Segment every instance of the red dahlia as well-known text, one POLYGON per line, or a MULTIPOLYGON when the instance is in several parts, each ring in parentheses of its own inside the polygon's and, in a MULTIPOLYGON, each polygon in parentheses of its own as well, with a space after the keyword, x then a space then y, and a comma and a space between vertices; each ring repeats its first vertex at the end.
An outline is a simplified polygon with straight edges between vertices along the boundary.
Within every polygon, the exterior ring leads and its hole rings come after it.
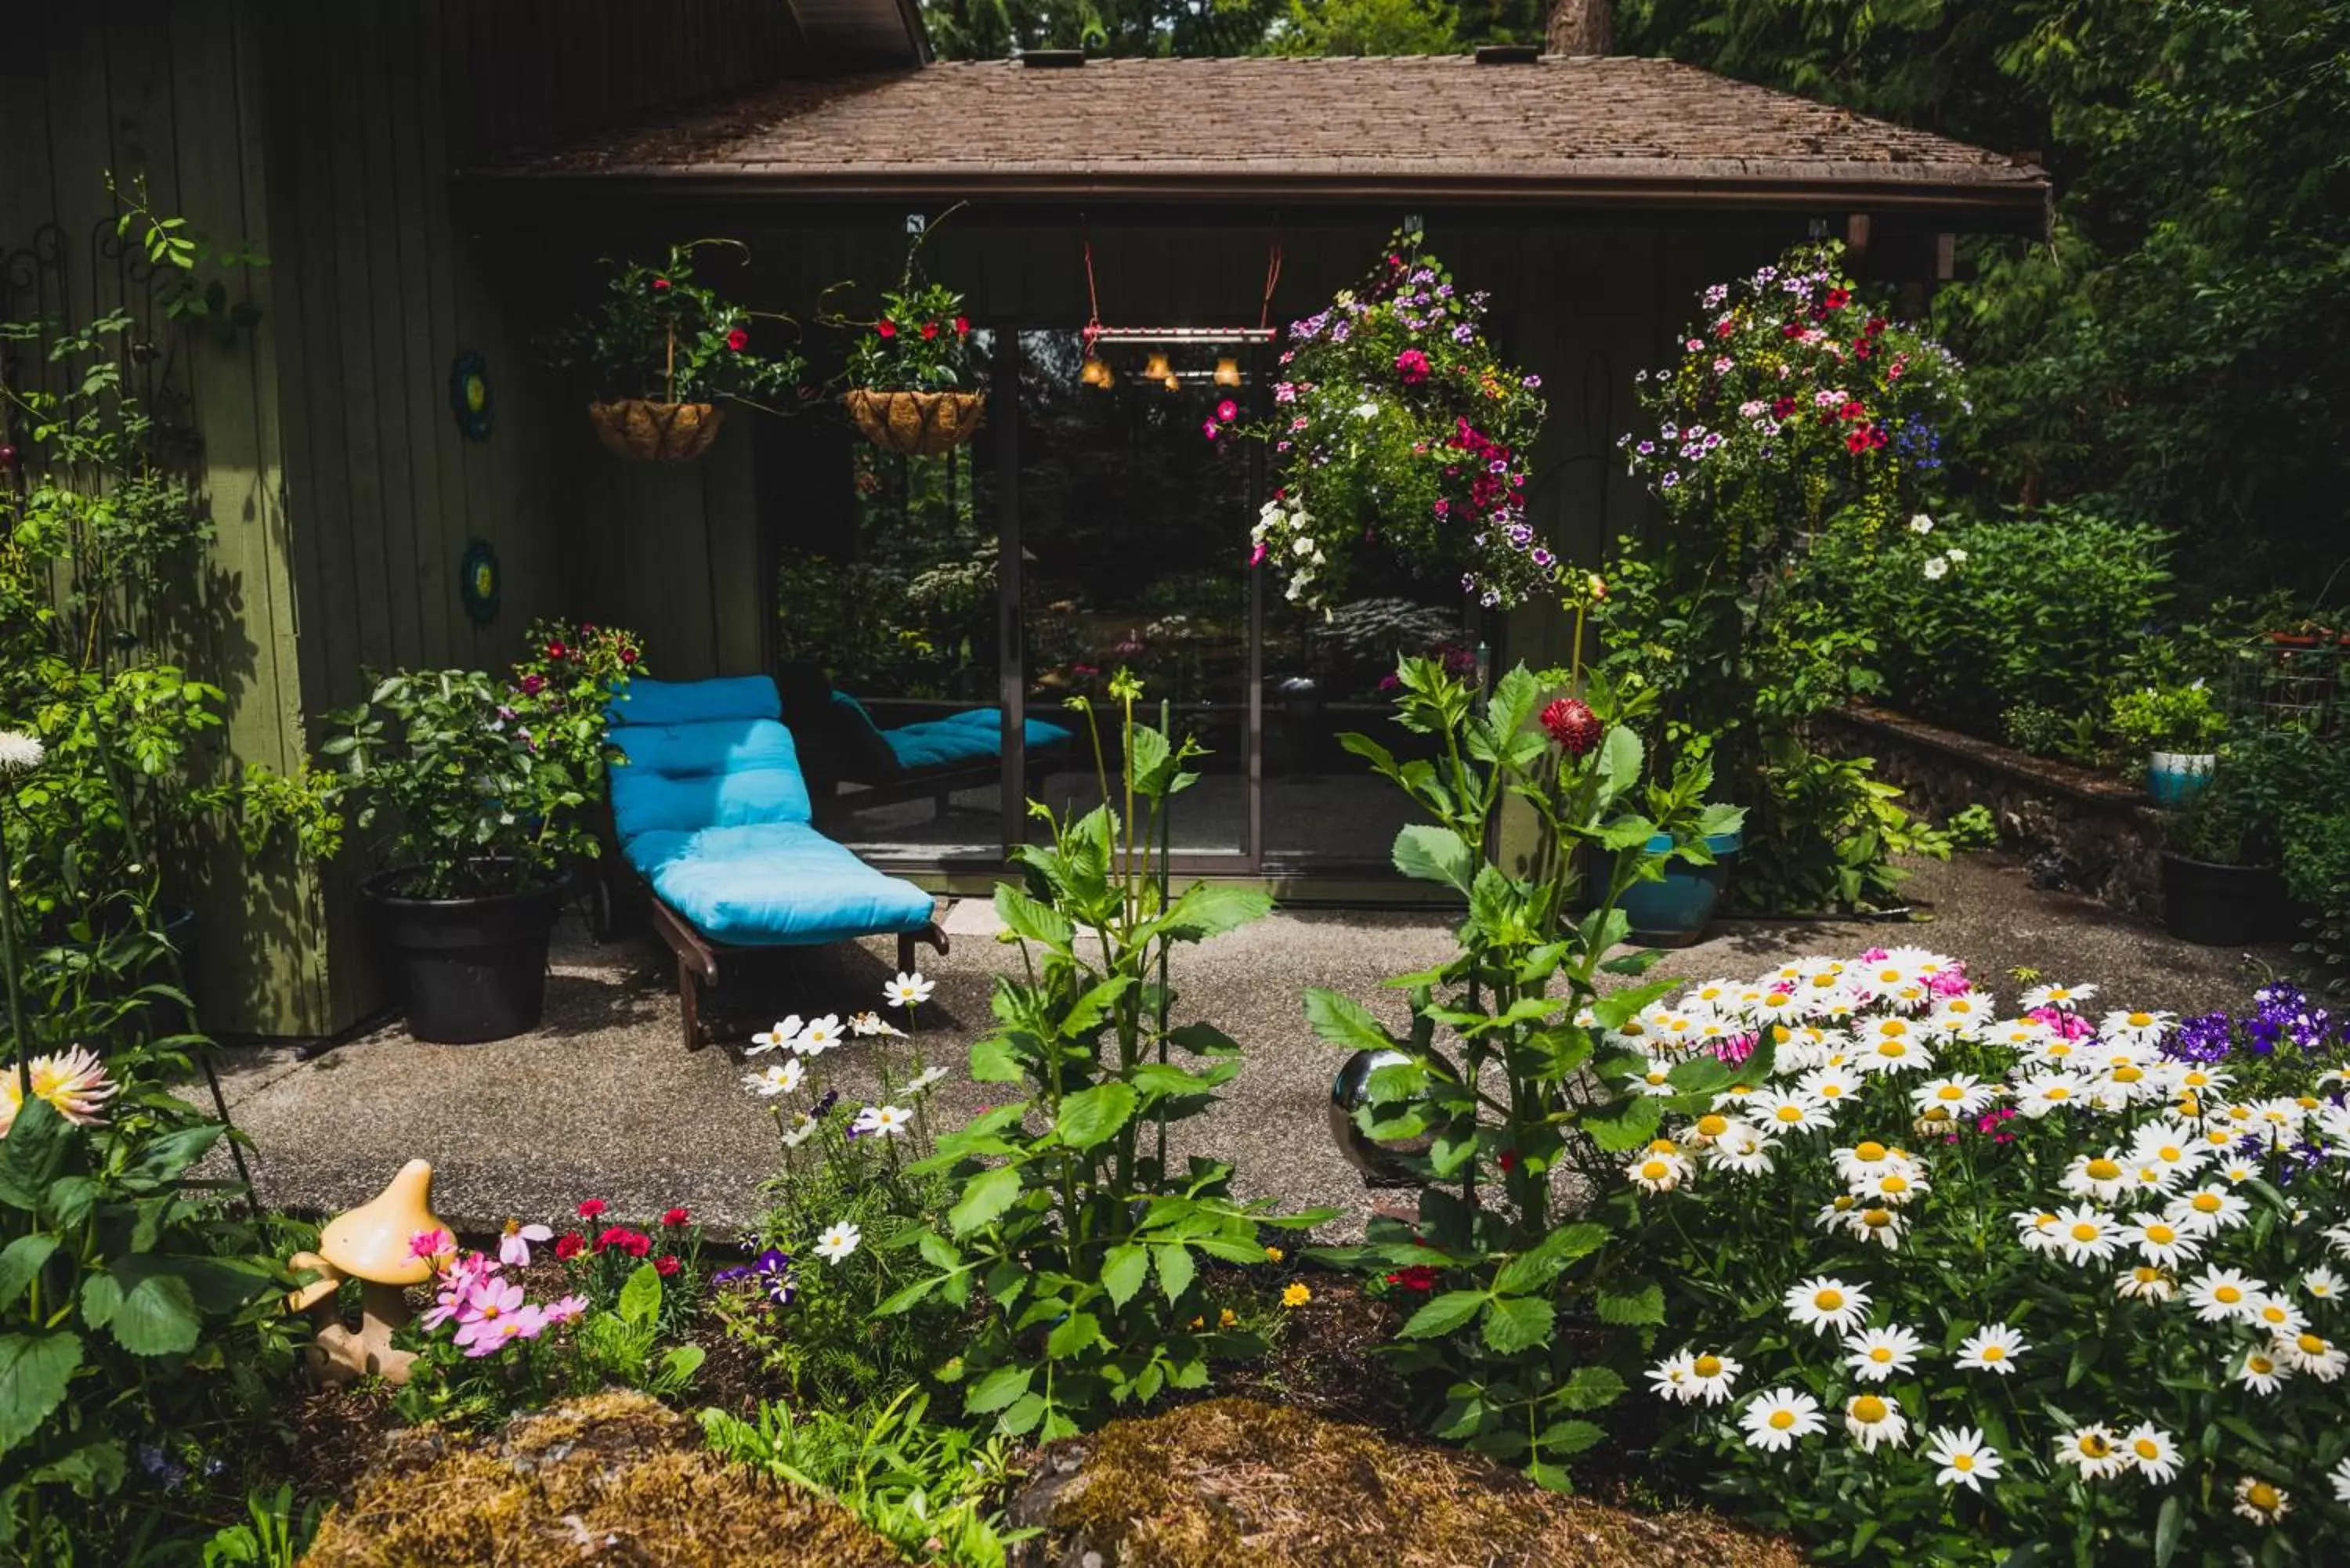
POLYGON ((886 318, 877 323, 876 329, 878 336, 885 339, 893 338, 897 333, 896 323, 886 318))
POLYGON ((1568 697, 1555 700, 1541 711, 1540 722, 1543 727, 1561 748, 1571 755, 1578 757, 1588 753, 1601 740, 1604 726, 1587 703, 1578 698, 1568 697))

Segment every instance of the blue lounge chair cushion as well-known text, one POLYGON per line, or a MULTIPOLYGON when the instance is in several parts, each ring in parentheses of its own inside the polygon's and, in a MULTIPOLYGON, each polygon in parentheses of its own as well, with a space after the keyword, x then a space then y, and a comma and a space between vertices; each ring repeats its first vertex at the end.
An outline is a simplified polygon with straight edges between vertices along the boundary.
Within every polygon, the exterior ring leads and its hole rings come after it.
POLYGON ((628 840, 623 853, 660 899, 712 940, 726 944, 756 947, 821 945, 867 935, 919 930, 934 918, 932 897, 909 882, 885 876, 802 821, 708 827, 696 832, 656 830, 628 840))
MULTIPOLYGON (((916 722, 880 732, 901 767, 910 772, 997 757, 1001 751, 1001 722, 995 710, 971 710, 937 720, 916 722)), ((1026 721, 1026 743, 1031 753, 1065 744, 1071 736, 1068 730, 1039 719, 1026 721)))
POLYGON ((608 734, 625 759, 610 768, 610 796, 617 836, 624 845, 644 834, 778 822, 805 823, 812 819, 812 805, 790 732, 775 720, 737 718, 660 724, 616 724, 608 734))
POLYGON ((673 725, 731 719, 780 719, 781 699, 773 679, 760 675, 684 681, 664 681, 640 677, 632 678, 620 687, 608 711, 614 725, 642 726, 673 725))

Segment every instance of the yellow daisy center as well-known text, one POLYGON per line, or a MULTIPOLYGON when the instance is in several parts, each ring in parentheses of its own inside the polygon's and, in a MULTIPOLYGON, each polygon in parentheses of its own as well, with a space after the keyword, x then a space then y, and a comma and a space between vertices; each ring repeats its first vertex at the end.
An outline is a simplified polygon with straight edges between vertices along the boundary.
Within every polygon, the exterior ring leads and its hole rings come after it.
POLYGON ((2112 1075, 2115 1082, 2124 1084, 2133 1084, 2141 1080, 2144 1076, 2143 1070, 2134 1065, 2125 1065, 2116 1069, 2112 1075))
POLYGON ((2003 1360, 2007 1353, 2005 1345, 1995 1343, 1984 1345, 1979 1352, 1978 1358, 1985 1362, 1995 1362, 2003 1360))
POLYGON ((1882 1228, 1893 1223, 1893 1215, 1889 1210, 1879 1208, 1866 1210, 1862 1216, 1863 1223, 1872 1228, 1882 1228))
POLYGON ((1880 1190, 1887 1194, 1898 1194, 1907 1191, 1910 1185, 1906 1178, 1895 1173, 1881 1179, 1880 1190))
POLYGON ((1832 1289, 1825 1289, 1815 1293, 1814 1299, 1815 1309, 1825 1312, 1834 1312, 1843 1309, 1845 1299, 1841 1292, 1832 1289))
POLYGON ((1794 1412, 1784 1407, 1773 1409, 1768 1418, 1769 1425, 1774 1429, 1783 1431, 1793 1427, 1796 1419, 1794 1412))
POLYGON ((1655 1155, 1667 1155, 1676 1152, 1678 1147, 1671 1139, 1661 1138, 1651 1141, 1648 1147, 1648 1152, 1655 1155))
POLYGON ((1702 1355, 1696 1359, 1693 1369, 1699 1377, 1711 1378, 1719 1376, 1722 1368, 1722 1363, 1719 1357, 1711 1355, 1702 1355))
POLYGON ((1865 1425, 1874 1425, 1884 1421, 1889 1410, 1884 1400, 1874 1395, 1863 1395, 1855 1399, 1851 1407, 1851 1414, 1855 1419, 1865 1425))
POLYGON ((1947 1102, 1954 1102, 1961 1100, 1965 1097, 1965 1089, 1955 1084, 1946 1084, 1939 1086, 1937 1091, 1938 1098, 1947 1102))
POLYGON ((2133 1450, 2140 1460, 2151 1462, 2161 1459, 2163 1451, 2161 1446, 2150 1438, 2140 1438, 2132 1444, 2133 1450))
POLYGON ((1787 1124, 1796 1124, 1804 1120, 1804 1115, 1803 1108, 1797 1105, 1789 1104, 1781 1106, 1774 1113, 1777 1119, 1787 1124))
POLYGON ((2303 1332, 2297 1336, 2296 1345, 2303 1354, 2312 1356, 2321 1356, 2326 1354, 2328 1347, 2326 1343, 2322 1337, 2311 1333, 2303 1332))
POLYGON ((1970 1452, 1961 1452, 1950 1456, 1950 1467, 1964 1472, 1970 1472, 1975 1469, 1976 1456, 1970 1452))
POLYGON ((2167 1246, 2177 1241, 2177 1234, 2171 1227, 2158 1222, 2147 1225, 2144 1232, 2146 1240, 2156 1244, 2167 1246))
POLYGON ((1660 1159, 1650 1159, 1641 1166, 1641 1175, 1645 1179, 1655 1181, 1663 1179, 1669 1172, 1670 1168, 1668 1163, 1660 1159))
POLYGON ((2212 1293, 2215 1300, 2223 1304, 2234 1304, 2243 1300, 2243 1293, 2237 1287, 2231 1284, 2222 1283, 2215 1288, 2212 1293))
POLYGON ((1729 1124, 1727 1118, 1718 1114, 1708 1114, 1700 1118, 1697 1124, 1697 1129, 1703 1137, 1719 1137, 1727 1131, 1729 1124))
POLYGON ((2209 1214, 2219 1212, 2224 1207, 2219 1194, 2208 1192, 2198 1192, 2191 1200, 2191 1205, 2199 1213, 2209 1214))
POLYGON ((1887 1151, 1884 1146, 1872 1140, 1861 1142, 1855 1150, 1856 1157, 1865 1161, 1873 1162, 1884 1158, 1887 1151))
POLYGON ((2273 1371, 2276 1364, 2269 1357, 2255 1352, 2247 1358, 2247 1370, 2256 1375, 2266 1376, 2273 1371))
POLYGON ((2275 1510, 2280 1500, 2278 1490, 2271 1484, 2262 1481, 2255 1481, 2248 1490, 2246 1500, 2256 1509, 2262 1511, 2272 1511, 2275 1510))
POLYGON ((1875 1364, 1881 1365, 1890 1364, 1894 1357, 1890 1348, 1881 1345, 1873 1347, 1867 1352, 1868 1359, 1875 1364))
POLYGON ((2118 1179, 2122 1174, 2122 1168, 2115 1160, 2100 1158, 2090 1159, 2085 1168, 2085 1173, 2091 1178, 2097 1180, 2111 1180, 2118 1179))
POLYGON ((2154 1021, 2152 1014, 2141 1012, 2134 1012, 2127 1016, 2127 1023, 2131 1027, 2143 1028, 2151 1025, 2154 1021))
POLYGON ((2093 1432, 2082 1434, 2077 1440, 2078 1450, 2085 1457, 2094 1459, 2101 1459, 2109 1456, 2113 1450, 2111 1443, 2101 1434, 2093 1432))
POLYGON ((2089 1222, 2075 1222, 2071 1231, 2072 1238, 2077 1241, 2085 1243, 2095 1241, 2101 1233, 2098 1226, 2089 1222))
POLYGON ((2282 1307, 2273 1303, 2262 1304, 2259 1311, 2259 1315, 2263 1322, 2273 1324, 2284 1323, 2288 1315, 2282 1307))

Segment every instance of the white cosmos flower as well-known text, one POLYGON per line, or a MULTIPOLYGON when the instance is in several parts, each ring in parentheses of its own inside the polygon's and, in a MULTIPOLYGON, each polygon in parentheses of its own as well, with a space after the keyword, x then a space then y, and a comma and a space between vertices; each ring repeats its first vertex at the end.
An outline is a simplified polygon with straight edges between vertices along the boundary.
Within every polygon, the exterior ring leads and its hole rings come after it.
POLYGON ((2176 1442, 2170 1434, 2151 1423, 2140 1423, 2122 1438, 2122 1447, 2129 1456, 2131 1463, 2153 1484, 2166 1484, 2177 1476, 2181 1464, 2181 1457, 2176 1442))
POLYGON ((45 759, 45 746, 37 737, 19 731, 0 731, 0 774, 14 774, 27 772, 39 766, 45 759))
POLYGON ((903 1037, 904 1032, 882 1018, 876 1012, 868 1011, 852 1014, 847 1023, 850 1033, 857 1037, 903 1037))
POLYGON ((818 1055, 843 1043, 844 1035, 837 1014, 828 1014, 808 1023, 796 1039, 790 1043, 790 1047, 795 1054, 811 1056, 818 1055))
POLYGON ((1767 1451, 1783 1451, 1800 1438, 1817 1435, 1826 1428, 1816 1398, 1783 1386, 1758 1396, 1739 1417, 1749 1446, 1767 1451))
POLYGON ((2132 1461, 2127 1449, 2124 1448, 2109 1428, 2094 1423, 2065 1433, 2054 1439, 2054 1450, 2055 1461, 2076 1470, 2084 1480, 2107 1479, 2128 1468, 2132 1461))
POLYGON ((2256 1302, 2268 1293, 2268 1287, 2258 1280, 2233 1269, 2212 1269, 2190 1282, 2186 1292, 2189 1303, 2195 1308, 2199 1322, 2251 1321, 2256 1302))
POLYGON ((949 1075, 947 1069, 941 1066, 932 1066, 925 1069, 904 1085, 902 1091, 909 1098, 919 1097, 941 1082, 949 1075))
POLYGON ((1900 1445, 1908 1428, 1906 1417, 1897 1402, 1877 1394, 1863 1393, 1847 1401, 1844 1422, 1848 1432, 1867 1452, 1885 1443, 1900 1445))
POLYGON ((2028 989, 2019 999, 2018 1006, 2021 1012, 2028 1014, 2049 1007, 2074 1012, 2097 994, 2098 988, 2093 984, 2079 984, 2069 986, 2049 984, 2028 989))
POLYGON ((2246 1352, 2233 1375, 2237 1380, 2262 1395, 2274 1395, 2291 1375, 2291 1367, 2272 1349, 2253 1348, 2246 1352))
POLYGON ((1931 1430, 1923 1457, 1928 1464, 1938 1467, 1937 1483, 1944 1486, 1961 1485, 1979 1493, 1983 1481, 1999 1480, 2003 1462, 1997 1450, 1987 1443, 1981 1430, 1971 1428, 1944 1428, 1931 1430))
POLYGON ((935 982, 926 978, 918 971, 900 972, 884 985, 884 996, 891 1006, 909 1007, 929 1001, 935 989, 935 982))
POLYGON ((2350 1356, 2340 1346, 2312 1332, 2304 1326, 2288 1334, 2279 1334, 2272 1351, 2296 1372, 2311 1376, 2322 1382, 2331 1384, 2341 1377, 2346 1366, 2350 1366, 2350 1356))
POLYGON ((1870 1328, 1846 1337, 1845 1361, 1856 1376, 1865 1382, 1879 1383, 1911 1371, 1924 1345, 1911 1330, 1897 1325, 1870 1328))
POLYGON ((912 1112, 898 1106, 886 1105, 879 1106, 867 1106, 860 1110, 852 1124, 852 1130, 861 1136, 877 1135, 886 1137, 904 1137, 912 1120, 912 1112))
POLYGON ((769 1065, 759 1072, 745 1075, 743 1081, 745 1088, 763 1097, 770 1098, 796 1090, 804 1080, 806 1070, 804 1064, 795 1058, 769 1065))
POLYGON ((823 1231, 815 1247, 816 1254, 836 1265, 856 1251, 861 1241, 859 1227, 851 1222, 840 1221, 823 1231))
POLYGON ((2240 1480, 2235 1489, 2236 1504, 2231 1511, 2257 1525, 2272 1527, 2291 1510, 2290 1492, 2264 1480, 2248 1476, 2240 1480))
POLYGON ((755 1055, 782 1047, 791 1047, 802 1033, 804 1022, 798 1014, 791 1014, 775 1023, 771 1030, 752 1035, 753 1044, 744 1050, 744 1055, 755 1055))
POLYGON ((2005 1376, 2014 1372, 2017 1358, 2031 1347, 2017 1331, 2003 1322, 1983 1324, 1960 1343, 1953 1364, 1961 1370, 1988 1372, 2005 1376))
POLYGON ((1866 1291, 1829 1276, 1815 1276, 1789 1288, 1783 1299, 1785 1309, 1799 1325, 1809 1327, 1820 1334, 1850 1333, 1857 1326, 1871 1303, 1866 1291))
POLYGON ((789 1128, 779 1135, 782 1145, 788 1149, 802 1147, 821 1127, 819 1119, 805 1111, 796 1115, 789 1128))

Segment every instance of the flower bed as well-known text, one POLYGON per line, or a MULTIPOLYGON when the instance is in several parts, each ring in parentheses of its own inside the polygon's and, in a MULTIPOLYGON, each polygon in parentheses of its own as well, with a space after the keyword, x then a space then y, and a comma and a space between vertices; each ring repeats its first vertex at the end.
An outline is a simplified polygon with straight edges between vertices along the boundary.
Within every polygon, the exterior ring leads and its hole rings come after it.
POLYGON ((2350 1541, 2350 1429, 2342 1425, 2341 1262, 2347 1255, 2341 1023, 2290 986, 2270 986, 2242 1017, 2099 1009, 2095 985, 2033 984, 2006 1007, 1953 959, 1907 948, 1791 962, 1745 983, 1714 981, 1654 1003, 1609 1033, 1633 1072, 1656 1078, 1707 1055, 1771 1064, 1759 1087, 1730 1094, 1628 1158, 1616 1201, 1638 1211, 1624 1241, 1667 1284, 1652 1386, 1680 1415, 1665 1445, 1692 1457, 1748 1519, 1794 1529, 1829 1561, 1912 1553, 1935 1561, 1989 1561, 2036 1542, 2099 1561, 2280 1561, 2279 1525, 2311 1562, 2350 1541))

